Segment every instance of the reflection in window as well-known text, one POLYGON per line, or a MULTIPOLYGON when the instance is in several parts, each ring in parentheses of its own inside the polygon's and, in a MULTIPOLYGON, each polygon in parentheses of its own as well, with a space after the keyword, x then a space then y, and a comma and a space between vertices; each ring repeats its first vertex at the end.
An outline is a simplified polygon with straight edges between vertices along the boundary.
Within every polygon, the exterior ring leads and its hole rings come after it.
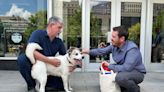
POLYGON ((68 2, 66 2, 63 0, 63 8, 60 9, 63 9, 63 15, 64 25, 63 29, 64 27, 63 36, 64 42, 67 48, 67 49, 73 46, 74 47, 82 48, 81 47, 81 32, 82 34, 81 29, 82 31, 81 24, 81 16, 82 10, 80 5, 79 4, 79 0, 75 0, 68 2))
POLYGON ((122 2, 121 5, 121 25, 123 25, 127 27, 129 32, 129 38, 127 39, 134 41, 139 47, 140 39, 140 28, 141 12, 142 5, 141 3, 131 2, 122 2))
POLYGON ((152 57, 151 62, 154 63, 164 63, 164 4, 154 4, 153 7, 153 22, 152 37, 152 57))
POLYGON ((16 0, 7 0, 8 3, 6 3, 6 0, 1 0, 0 4, 2 8, 0 10, 0 57, 14 57, 16 56, 25 50, 25 46, 31 32, 37 29, 45 29, 46 25, 47 17, 47 13, 46 9, 47 5, 47 0, 24 0, 20 1, 16 0))
MULTIPOLYGON (((108 44, 107 41, 107 35, 110 29, 111 15, 111 2, 103 1, 92 1, 90 5, 91 9, 90 20, 90 45, 91 49, 94 48, 98 48, 100 43, 103 42, 106 44, 108 44)), ((106 59, 104 60, 109 60, 109 55, 104 55, 95 57, 90 56, 90 61, 91 63, 100 62, 100 61, 106 59)))

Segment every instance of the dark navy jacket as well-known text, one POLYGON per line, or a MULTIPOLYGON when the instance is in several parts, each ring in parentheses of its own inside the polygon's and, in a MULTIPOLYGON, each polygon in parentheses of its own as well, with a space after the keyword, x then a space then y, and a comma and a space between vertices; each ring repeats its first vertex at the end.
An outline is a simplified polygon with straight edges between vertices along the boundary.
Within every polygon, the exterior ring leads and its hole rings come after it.
POLYGON ((48 36, 47 33, 47 31, 43 30, 37 30, 33 32, 28 42, 28 43, 33 42, 38 43, 43 49, 44 50, 40 51, 43 55, 48 56, 55 56, 58 51, 60 55, 65 55, 66 54, 66 50, 64 44, 60 38, 55 38, 55 39, 51 41, 48 36))

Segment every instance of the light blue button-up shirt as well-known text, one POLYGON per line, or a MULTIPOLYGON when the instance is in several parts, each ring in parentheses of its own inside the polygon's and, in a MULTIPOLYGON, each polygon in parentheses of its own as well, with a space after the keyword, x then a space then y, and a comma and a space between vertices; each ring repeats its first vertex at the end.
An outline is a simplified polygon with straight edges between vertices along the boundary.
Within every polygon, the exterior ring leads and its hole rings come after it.
POLYGON ((112 45, 110 45, 104 48, 99 48, 90 50, 90 55, 95 56, 99 55, 103 55, 107 54, 112 53, 113 60, 117 63, 115 64, 111 64, 109 65, 109 69, 110 69, 116 72, 129 72, 135 70, 140 71, 138 72, 146 73, 146 70, 144 65, 142 61, 142 57, 139 49, 135 43, 131 41, 126 41, 124 45, 120 48, 116 47, 112 45))

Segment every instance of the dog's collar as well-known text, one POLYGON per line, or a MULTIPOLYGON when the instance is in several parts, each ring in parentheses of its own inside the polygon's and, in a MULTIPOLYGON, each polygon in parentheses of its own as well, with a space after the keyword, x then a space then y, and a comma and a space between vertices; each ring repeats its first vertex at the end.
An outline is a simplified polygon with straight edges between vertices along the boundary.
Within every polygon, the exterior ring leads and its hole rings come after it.
POLYGON ((67 60, 69 64, 73 65, 69 59, 69 57, 67 57, 67 60))

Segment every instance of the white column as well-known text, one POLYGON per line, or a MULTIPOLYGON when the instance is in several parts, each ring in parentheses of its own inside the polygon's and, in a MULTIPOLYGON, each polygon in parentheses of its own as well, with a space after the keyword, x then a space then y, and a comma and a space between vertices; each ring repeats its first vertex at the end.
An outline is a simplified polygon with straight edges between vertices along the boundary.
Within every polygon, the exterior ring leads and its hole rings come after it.
MULTIPOLYGON (((90 40, 90 0, 82 0, 82 50, 83 48, 90 49, 90 42, 89 44, 90 40)), ((86 55, 85 58, 84 62, 85 60, 84 65, 82 69, 84 72, 84 69, 87 69, 87 65, 89 64, 89 55, 86 55)))
POLYGON ((47 3, 47 21, 52 15, 52 0, 48 0, 47 3))
POLYGON ((146 30, 146 9, 147 11, 146 7, 147 5, 146 4, 146 0, 143 0, 142 3, 142 8, 141 12, 142 10, 141 15, 141 22, 140 35, 140 52, 141 50, 142 58, 143 62, 145 62, 144 57, 145 59, 145 50, 146 36, 145 38, 146 30))
MULTIPOLYGON (((52 7, 53 7, 52 9, 53 13, 52 11, 52 16, 56 16, 62 19, 63 21, 63 1, 61 0, 54 0, 52 1, 53 5, 52 7)), ((62 39, 63 39, 63 33, 64 32, 60 33, 59 37, 62 39)))

